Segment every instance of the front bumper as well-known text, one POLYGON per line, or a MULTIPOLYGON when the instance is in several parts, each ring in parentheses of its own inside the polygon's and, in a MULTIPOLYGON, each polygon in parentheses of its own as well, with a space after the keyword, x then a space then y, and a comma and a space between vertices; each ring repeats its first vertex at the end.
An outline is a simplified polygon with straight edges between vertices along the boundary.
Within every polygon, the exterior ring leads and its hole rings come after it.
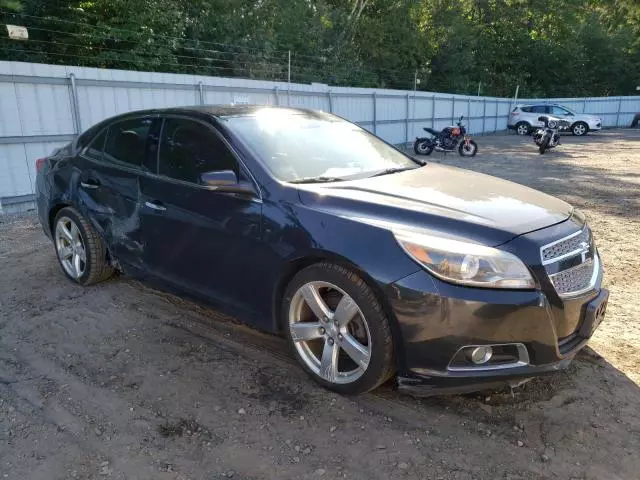
POLYGON ((533 377, 553 373, 567 368, 573 358, 567 358, 551 364, 538 366, 531 366, 491 372, 486 375, 458 375, 452 374, 440 377, 423 376, 415 374, 409 376, 397 378, 399 392, 417 396, 424 396, 468 393, 488 389, 497 389, 508 385, 516 386, 533 377))
POLYGON ((600 288, 601 274, 592 292, 559 302, 541 291, 505 291, 463 287, 443 282, 422 271, 391 284, 388 294, 392 309, 398 321, 398 335, 403 344, 398 350, 398 386, 401 391, 415 395, 426 395, 469 392, 507 385, 514 385, 535 376, 552 373, 566 368, 579 350, 584 347, 597 324, 585 327, 588 305, 605 301, 609 292, 600 288), (526 348, 526 362, 517 362, 483 367, 473 365, 469 368, 452 368, 451 363, 461 347, 481 345, 506 345, 520 344, 526 348))

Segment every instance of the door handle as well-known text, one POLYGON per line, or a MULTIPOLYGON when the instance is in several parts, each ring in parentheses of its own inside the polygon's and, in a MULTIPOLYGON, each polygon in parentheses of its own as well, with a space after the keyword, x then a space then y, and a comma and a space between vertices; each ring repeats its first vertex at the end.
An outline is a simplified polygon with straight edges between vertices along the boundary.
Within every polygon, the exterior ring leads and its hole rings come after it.
POLYGON ((146 203, 145 201, 145 206, 154 210, 161 211, 165 211, 166 209, 166 207, 161 204, 155 202, 151 202, 147 201, 146 203))
POLYGON ((92 181, 85 182, 81 181, 80 183, 81 187, 85 188, 86 189, 96 189, 100 187, 100 185, 98 182, 92 181))

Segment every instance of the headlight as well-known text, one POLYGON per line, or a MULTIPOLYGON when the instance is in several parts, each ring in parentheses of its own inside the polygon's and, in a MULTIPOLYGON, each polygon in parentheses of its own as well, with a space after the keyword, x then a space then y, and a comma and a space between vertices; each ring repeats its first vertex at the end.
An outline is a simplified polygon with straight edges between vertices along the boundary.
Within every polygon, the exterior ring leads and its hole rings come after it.
POLYGON ((481 245, 413 232, 394 230, 394 236, 406 253, 423 266, 431 273, 441 279, 454 283, 478 287, 513 289, 535 289, 535 282, 526 266, 515 256, 508 252, 481 245))

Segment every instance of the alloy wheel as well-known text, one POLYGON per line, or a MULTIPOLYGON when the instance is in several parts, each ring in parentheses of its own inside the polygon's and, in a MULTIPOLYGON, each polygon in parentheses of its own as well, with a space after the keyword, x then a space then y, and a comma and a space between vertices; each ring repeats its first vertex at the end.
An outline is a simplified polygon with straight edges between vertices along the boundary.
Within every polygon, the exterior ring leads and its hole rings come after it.
POLYGON ((516 130, 519 135, 527 135, 529 132, 529 127, 525 124, 522 124, 518 125, 516 130))
POLYGON ((372 351, 371 335, 367 321, 357 304, 348 294, 338 287, 328 282, 314 281, 302 285, 295 293, 291 301, 288 318, 290 333, 294 346, 302 360, 312 372, 329 382, 337 384, 347 384, 357 381, 365 372, 370 362, 372 351))
POLYGON ((586 131, 586 128, 584 124, 578 123, 573 128, 573 132, 576 136, 580 136, 585 135, 586 131))
POLYGON ((55 242, 58 255, 61 264, 68 275, 74 279, 80 278, 85 272, 87 263, 85 246, 79 229, 73 220, 67 217, 60 217, 56 225, 55 232, 55 242))

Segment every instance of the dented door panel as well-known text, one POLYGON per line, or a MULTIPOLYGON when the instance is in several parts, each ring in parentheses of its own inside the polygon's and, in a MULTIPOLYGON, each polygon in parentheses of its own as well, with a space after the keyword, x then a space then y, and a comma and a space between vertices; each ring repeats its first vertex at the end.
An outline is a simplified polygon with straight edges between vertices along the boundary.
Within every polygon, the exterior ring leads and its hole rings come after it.
POLYGON ((82 159, 85 165, 80 168, 82 172, 78 179, 78 200, 83 205, 83 209, 102 234, 112 256, 119 261, 129 263, 137 263, 142 252, 142 244, 139 211, 139 173, 133 169, 127 169, 92 160, 82 159))

